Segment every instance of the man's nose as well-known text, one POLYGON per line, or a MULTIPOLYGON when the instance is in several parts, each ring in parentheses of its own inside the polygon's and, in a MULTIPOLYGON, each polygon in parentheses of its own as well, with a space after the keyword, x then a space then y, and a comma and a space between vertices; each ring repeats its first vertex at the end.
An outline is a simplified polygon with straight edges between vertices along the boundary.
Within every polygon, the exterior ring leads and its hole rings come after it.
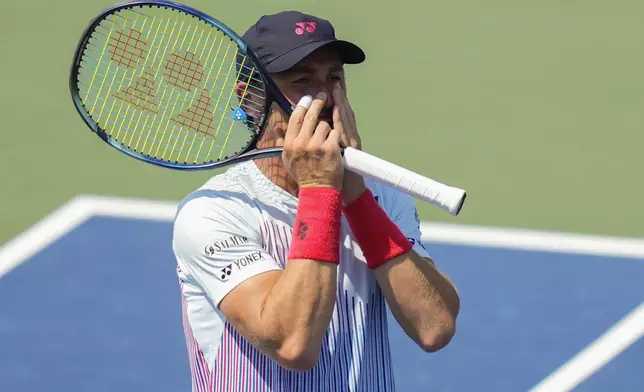
POLYGON ((325 83, 320 86, 320 91, 324 92, 327 96, 324 107, 327 109, 331 109, 333 108, 335 104, 333 96, 333 85, 330 83, 325 83))

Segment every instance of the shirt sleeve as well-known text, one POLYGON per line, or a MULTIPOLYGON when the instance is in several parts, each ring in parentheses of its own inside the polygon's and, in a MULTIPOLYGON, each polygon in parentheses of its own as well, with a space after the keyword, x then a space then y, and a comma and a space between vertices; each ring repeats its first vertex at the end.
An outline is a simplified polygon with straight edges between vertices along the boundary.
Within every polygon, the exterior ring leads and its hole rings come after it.
POLYGON ((263 249, 259 225, 258 216, 249 202, 238 197, 213 192, 211 195, 195 197, 182 204, 175 218, 173 233, 173 250, 179 266, 201 286, 217 307, 221 300, 238 285, 249 278, 268 271, 281 269, 280 265, 263 249))
POLYGON ((426 258, 430 258, 429 253, 422 243, 422 234, 420 224, 420 219, 414 201, 413 197, 406 193, 391 189, 388 200, 384 201, 386 203, 385 208, 388 212, 390 219, 397 224, 400 229, 412 244, 415 251, 421 256, 426 258))

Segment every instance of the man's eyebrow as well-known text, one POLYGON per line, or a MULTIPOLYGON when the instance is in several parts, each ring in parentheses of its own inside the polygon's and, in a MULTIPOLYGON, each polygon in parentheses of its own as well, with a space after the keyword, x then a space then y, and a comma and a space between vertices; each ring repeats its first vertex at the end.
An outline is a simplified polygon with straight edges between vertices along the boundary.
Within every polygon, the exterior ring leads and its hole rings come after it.
MULTIPOLYGON (((289 72, 287 73, 292 74, 313 73, 316 71, 311 67, 307 65, 296 65, 287 71, 289 72)), ((342 64, 337 64, 332 66, 329 70, 329 72, 339 72, 344 70, 344 68, 342 64)))
POLYGON ((315 71, 309 66, 305 65, 295 65, 295 66, 288 70, 289 75, 290 74, 293 73, 311 73, 315 71))

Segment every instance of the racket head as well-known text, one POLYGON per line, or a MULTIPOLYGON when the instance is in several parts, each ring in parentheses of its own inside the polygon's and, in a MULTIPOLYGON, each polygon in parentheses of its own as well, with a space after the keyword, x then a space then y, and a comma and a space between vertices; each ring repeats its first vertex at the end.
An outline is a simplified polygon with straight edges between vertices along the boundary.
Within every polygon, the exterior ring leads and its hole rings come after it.
POLYGON ((257 150, 257 143, 265 127, 272 103, 276 102, 287 112, 291 107, 254 54, 234 31, 218 20, 188 6, 166 1, 132 1, 114 5, 104 10, 88 24, 76 48, 70 74, 70 89, 74 106, 89 128, 105 142, 127 155, 146 162, 173 169, 194 170, 217 167, 263 155, 279 155, 280 149, 257 150))

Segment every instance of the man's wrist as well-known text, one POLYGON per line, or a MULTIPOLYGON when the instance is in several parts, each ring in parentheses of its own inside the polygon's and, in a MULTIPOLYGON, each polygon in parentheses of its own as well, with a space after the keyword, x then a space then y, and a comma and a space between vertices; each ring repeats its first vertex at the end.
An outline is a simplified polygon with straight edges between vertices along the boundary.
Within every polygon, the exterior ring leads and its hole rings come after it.
POLYGON ((364 179, 361 175, 345 170, 342 190, 343 200, 344 205, 348 205, 352 203, 362 195, 367 189, 365 184, 364 179))
POLYGON ((369 268, 374 269, 392 259, 408 252, 412 249, 412 244, 404 235, 398 226, 392 221, 378 204, 370 190, 366 190, 353 202, 343 207, 343 211, 354 236, 366 259, 369 268))
POLYGON ((340 234, 341 230, 341 194, 339 190, 328 187, 308 187, 299 190, 299 204, 294 223, 288 259, 307 259, 327 262, 335 264, 339 263, 340 234))

